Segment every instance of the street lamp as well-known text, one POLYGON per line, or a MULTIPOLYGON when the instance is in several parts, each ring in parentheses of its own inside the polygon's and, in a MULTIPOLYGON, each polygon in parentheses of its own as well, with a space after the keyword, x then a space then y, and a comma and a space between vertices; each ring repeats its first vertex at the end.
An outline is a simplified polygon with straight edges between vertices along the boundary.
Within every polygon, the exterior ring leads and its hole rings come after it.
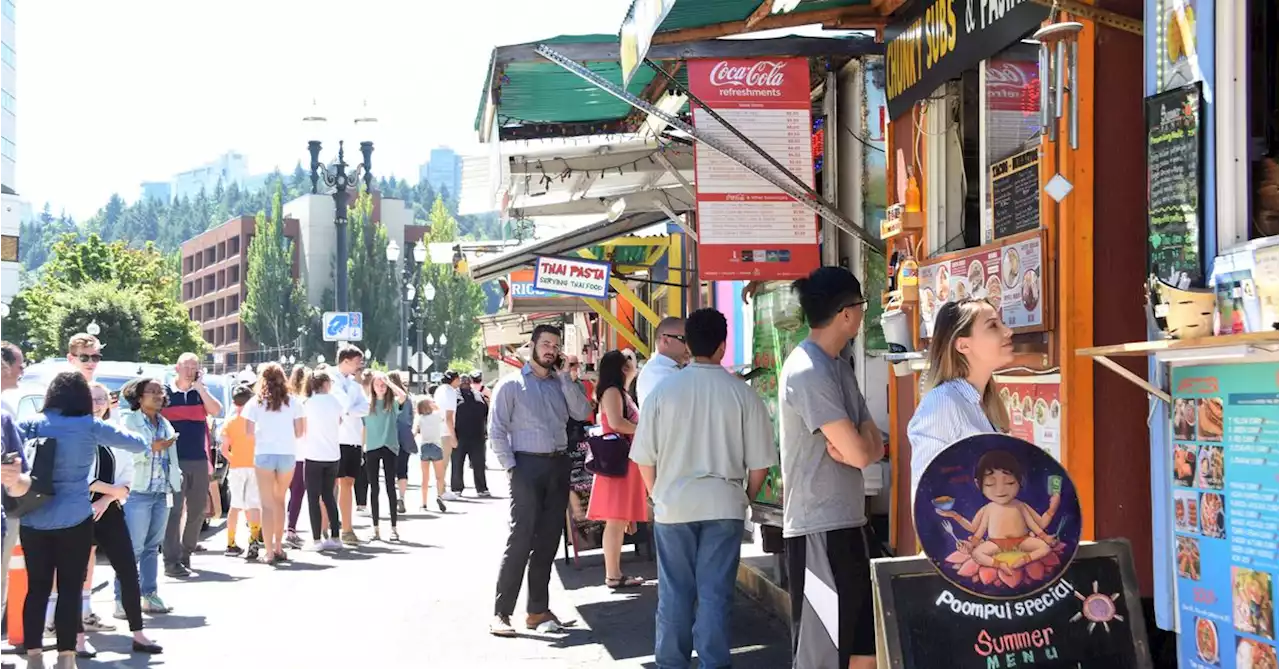
MULTIPOLYGON (((412 251, 413 269, 409 274, 407 265, 401 270, 400 274, 404 282, 401 304, 400 321, 400 369, 407 369, 409 364, 408 359, 408 319, 406 311, 412 309, 416 293, 416 285, 418 278, 418 273, 427 256, 427 248, 420 239, 414 246, 412 251)), ((386 254, 388 261, 394 265, 400 263, 401 247, 392 239, 388 243, 386 254)))
POLYGON ((101 332, 101 328, 96 322, 95 320, 89 323, 86 327, 85 332, 90 335, 95 337, 101 332))
MULTIPOLYGON (((363 179, 366 191, 370 191, 372 182, 371 161, 373 141, 360 141, 361 161, 350 176, 345 161, 343 140, 339 140, 337 160, 327 167, 320 161, 321 141, 317 139, 310 139, 307 144, 310 157, 310 177, 313 195, 319 193, 318 184, 322 179, 327 189, 332 189, 335 208, 336 244, 336 311, 345 312, 348 308, 348 278, 347 274, 348 252, 347 221, 348 190, 354 182, 358 192, 358 181, 363 179)), ((302 119, 309 132, 323 133, 328 124, 328 119, 319 113, 313 101, 313 110, 302 119)), ((358 129, 366 130, 378 120, 365 113, 353 120, 358 129)))

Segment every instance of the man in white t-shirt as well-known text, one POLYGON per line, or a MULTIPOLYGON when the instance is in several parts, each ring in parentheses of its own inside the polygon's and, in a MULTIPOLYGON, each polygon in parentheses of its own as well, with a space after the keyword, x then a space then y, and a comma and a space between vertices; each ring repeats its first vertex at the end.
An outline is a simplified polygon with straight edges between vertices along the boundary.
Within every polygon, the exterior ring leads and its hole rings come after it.
POLYGON ((337 365, 330 392, 337 398, 346 410, 338 432, 340 447, 340 458, 338 470, 339 505, 342 528, 341 541, 348 545, 358 545, 359 541, 353 530, 354 494, 356 479, 364 469, 363 458, 363 423, 361 419, 369 413, 369 401, 362 387, 354 377, 363 368, 363 353, 356 347, 348 345, 339 349, 337 365))
MULTIPOLYGON (((441 440, 444 463, 450 463, 453 449, 457 446, 456 417, 456 409, 460 398, 458 390, 461 380, 460 374, 454 370, 448 370, 444 373, 440 384, 436 390, 433 399, 439 409, 443 413, 444 421, 441 440)), ((443 492, 440 496, 446 501, 452 501, 458 499, 457 494, 451 490, 443 492)))
POLYGON ((667 317, 658 324, 657 332, 656 353, 641 369, 636 382, 636 394, 638 403, 642 408, 646 399, 659 384, 663 380, 678 371, 689 361, 689 351, 685 339, 685 321, 680 317, 667 317))

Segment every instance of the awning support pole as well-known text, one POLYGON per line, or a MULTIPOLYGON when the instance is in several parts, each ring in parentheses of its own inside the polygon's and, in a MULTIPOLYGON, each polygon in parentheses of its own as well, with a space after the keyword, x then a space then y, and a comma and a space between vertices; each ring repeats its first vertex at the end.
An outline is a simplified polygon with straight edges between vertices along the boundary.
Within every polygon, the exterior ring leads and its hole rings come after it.
MULTIPOLYGON (((631 305, 647 320, 655 327, 660 323, 661 319, 646 303, 627 286, 625 281, 615 278, 610 278, 610 285, 617 293, 618 297, 624 300, 631 305)), ((587 259, 597 260, 587 249, 579 249, 578 255, 587 259)))
POLYGON ((594 298, 583 298, 584 303, 596 313, 635 348, 635 350, 646 358, 650 357, 649 350, 634 332, 619 320, 601 301, 594 298))
POLYGON ((689 135, 772 184, 804 206, 843 230, 862 239, 867 245, 882 255, 886 255, 884 242, 831 206, 823 199, 814 197, 812 192, 799 189, 786 180, 780 178, 773 171, 755 163, 752 159, 739 153, 737 149, 717 139, 703 135, 691 125, 618 87, 580 64, 563 56, 543 43, 535 48, 536 53, 632 106, 659 118, 689 135))

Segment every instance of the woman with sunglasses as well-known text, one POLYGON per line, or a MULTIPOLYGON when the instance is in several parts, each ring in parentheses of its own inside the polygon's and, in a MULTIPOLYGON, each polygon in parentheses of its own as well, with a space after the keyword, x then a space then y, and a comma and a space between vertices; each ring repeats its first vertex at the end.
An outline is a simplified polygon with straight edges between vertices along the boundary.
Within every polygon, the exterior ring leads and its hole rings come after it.
MULTIPOLYGON (((142 611, 153 615, 164 614, 172 610, 158 595, 159 558, 172 503, 180 503, 182 475, 172 447, 178 436, 171 423, 160 414, 167 403, 167 393, 158 379, 143 377, 130 382, 121 389, 120 396, 127 408, 120 420, 123 427, 148 438, 153 447, 133 456, 131 484, 123 509, 137 566, 142 611)), ((125 586, 117 579, 115 586, 116 607, 118 612, 125 612, 125 586)))
MULTIPOLYGON (((100 420, 94 416, 92 395, 87 381, 79 372, 63 372, 53 378, 45 396, 42 412, 20 424, 19 431, 24 441, 43 438, 57 441, 53 451, 51 481, 54 493, 47 501, 21 518, 20 539, 25 553, 29 588, 23 607, 23 637, 36 643, 26 649, 29 666, 43 667, 41 642, 46 605, 53 590, 56 576, 59 597, 55 617, 59 669, 74 668, 76 664, 76 639, 81 627, 80 594, 93 537, 93 511, 90 501, 89 476, 98 445, 103 444, 135 452, 145 451, 152 442, 144 437, 100 420)), ((40 464, 38 451, 35 464, 40 464)))
MULTIPOLYGON (((99 444, 89 481, 89 487, 94 515, 94 543, 107 558, 116 575, 117 588, 124 594, 116 608, 115 618, 128 620, 133 637, 132 646, 135 653, 158 654, 163 650, 144 634, 138 571, 130 534, 122 505, 127 501, 134 473, 133 455, 99 444)), ((91 388, 95 416, 104 421, 111 421, 111 400, 109 390, 101 383, 92 383, 91 388)), ((94 657, 96 653, 89 647, 82 631, 77 640, 77 656, 84 658, 94 657)), ((87 573, 92 574, 94 561, 92 551, 87 573)), ((86 617, 85 628, 89 627, 90 620, 86 617)))

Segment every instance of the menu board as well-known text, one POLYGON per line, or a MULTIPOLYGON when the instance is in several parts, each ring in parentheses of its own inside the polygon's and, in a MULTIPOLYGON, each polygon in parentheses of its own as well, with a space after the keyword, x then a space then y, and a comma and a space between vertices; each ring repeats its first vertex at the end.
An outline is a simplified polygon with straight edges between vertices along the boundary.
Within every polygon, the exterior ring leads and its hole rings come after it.
POLYGON ((1146 669, 1152 666, 1130 550, 1123 539, 1082 545, 1058 582, 1028 597, 1000 600, 980 597, 964 592, 946 581, 926 557, 873 560, 872 575, 880 656, 894 669, 1000 669, 1031 666, 1038 669, 1125 668, 1146 669))
POLYGON ((994 228, 997 239, 1040 228, 1040 218, 1039 149, 1035 148, 1015 155, 992 165, 990 169, 994 228))
POLYGON ((1061 431, 1062 409, 1060 398, 1061 375, 1057 374, 1018 377, 1000 376, 996 378, 1000 396, 1010 414, 1010 435, 1039 446, 1061 463, 1061 431))
POLYGON ((1152 96, 1146 100, 1148 187, 1148 247, 1149 273, 1176 287, 1185 280, 1192 286, 1203 286, 1201 175, 1202 166, 1201 105, 1200 84, 1196 83, 1152 96))
POLYGON ((1280 525, 1280 421, 1277 416, 1280 399, 1275 362, 1174 367, 1173 373, 1172 444, 1172 508, 1180 666, 1255 669, 1277 667, 1277 590, 1280 525))
POLYGON ((1040 329, 1045 325, 1043 259, 1043 244, 1040 232, 1007 240, 1000 244, 956 253, 920 266, 919 285, 922 337, 931 338, 937 310, 946 302, 971 297, 986 299, 996 307, 1006 325, 1015 329, 1040 329))
MULTIPOLYGON (((698 216, 698 267, 701 280, 769 280, 792 279, 806 276, 820 265, 817 219, 814 212, 768 181, 699 141, 695 146, 696 201, 698 216)), ((727 122, 811 188, 814 183, 808 60, 803 58, 759 59, 690 59, 687 66, 690 90, 727 122)), ((700 106, 694 110, 694 123, 700 132, 734 148, 784 181, 791 181, 700 106)))

